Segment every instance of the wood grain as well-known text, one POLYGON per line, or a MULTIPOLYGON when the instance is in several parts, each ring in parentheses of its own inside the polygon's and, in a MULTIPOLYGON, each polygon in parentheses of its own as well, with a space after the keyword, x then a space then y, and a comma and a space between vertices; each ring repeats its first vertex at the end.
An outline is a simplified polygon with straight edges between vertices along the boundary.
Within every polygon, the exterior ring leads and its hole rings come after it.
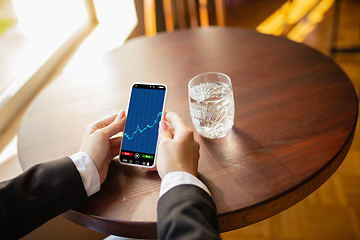
MULTIPOLYGON (((106 115, 126 108, 129 90, 133 82, 162 82, 168 85, 167 110, 179 112, 192 129, 187 97, 187 83, 194 76, 202 72, 215 71, 226 73, 232 79, 236 111, 234 128, 224 139, 208 140, 195 135, 200 144, 200 156, 199 176, 208 186, 216 203, 221 231, 228 231, 254 223, 278 213, 300 201, 318 188, 329 178, 342 162, 352 142, 357 118, 357 98, 351 82, 340 68, 329 58, 312 49, 280 37, 264 35, 251 30, 231 28, 211 28, 195 30, 183 30, 168 34, 160 34, 152 38, 141 37, 131 40, 121 47, 101 57, 87 60, 86 68, 73 66, 71 71, 63 73, 35 99, 24 118, 19 131, 19 157, 24 170, 37 163, 58 158, 78 151, 86 125, 106 115)), ((109 171, 109 175, 100 192, 91 197, 87 203, 78 209, 68 212, 64 215, 78 224, 105 233, 140 238, 156 238, 156 209, 160 180, 156 173, 147 173, 140 169, 122 166, 114 159, 109 171)))

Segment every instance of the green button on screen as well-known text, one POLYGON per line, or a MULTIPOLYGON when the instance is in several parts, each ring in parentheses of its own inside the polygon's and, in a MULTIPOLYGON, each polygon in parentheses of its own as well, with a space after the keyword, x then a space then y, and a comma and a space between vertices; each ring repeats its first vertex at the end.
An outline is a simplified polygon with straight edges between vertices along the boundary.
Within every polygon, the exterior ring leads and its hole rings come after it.
POLYGON ((142 158, 153 159, 153 156, 144 154, 143 153, 142 158))

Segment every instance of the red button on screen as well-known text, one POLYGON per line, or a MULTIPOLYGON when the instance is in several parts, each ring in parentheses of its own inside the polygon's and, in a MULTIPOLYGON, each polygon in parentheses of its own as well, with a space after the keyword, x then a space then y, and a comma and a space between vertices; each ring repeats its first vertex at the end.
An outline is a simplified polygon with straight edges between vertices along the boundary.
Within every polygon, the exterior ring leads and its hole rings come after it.
POLYGON ((131 156, 133 155, 133 153, 127 152, 122 152, 122 155, 131 156))

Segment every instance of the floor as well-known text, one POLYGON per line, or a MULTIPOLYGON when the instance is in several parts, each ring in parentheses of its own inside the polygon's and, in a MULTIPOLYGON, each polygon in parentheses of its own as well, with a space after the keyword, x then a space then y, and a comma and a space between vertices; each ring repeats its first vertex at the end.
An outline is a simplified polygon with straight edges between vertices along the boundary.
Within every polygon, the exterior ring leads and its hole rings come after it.
MULTIPOLYGON (((273 217, 253 225, 237 230, 221 234, 224 240, 238 239, 253 240, 314 240, 349 239, 360 240, 360 131, 358 127, 352 146, 344 162, 331 178, 320 188, 301 202, 287 210, 273 217)), ((336 53, 330 56, 333 29, 334 3, 324 14, 322 19, 311 32, 307 33, 301 42, 329 56, 333 58, 345 72, 351 80, 358 94, 360 93, 360 52, 336 53)), ((240 1, 233 1, 227 0, 227 4, 234 4, 227 15, 228 25, 232 26, 254 28, 287 2, 279 0, 269 1, 264 0, 252 1, 248 0, 240 1), (258 10, 252 14, 247 10, 246 6, 258 10), (238 2, 244 3, 240 6, 236 4, 238 2)), ((90 230, 77 225, 59 216, 23 238, 24 240, 35 239, 104 239, 107 235, 90 230)), ((360 1, 356 0, 341 0, 339 28, 336 43, 336 48, 349 49, 360 47, 360 1)), ((16 134, 26 107, 24 109, 0 137, 0 181, 16 176, 22 172, 16 154, 16 134)), ((294 25, 290 25, 287 30, 281 31, 285 36, 294 25)))

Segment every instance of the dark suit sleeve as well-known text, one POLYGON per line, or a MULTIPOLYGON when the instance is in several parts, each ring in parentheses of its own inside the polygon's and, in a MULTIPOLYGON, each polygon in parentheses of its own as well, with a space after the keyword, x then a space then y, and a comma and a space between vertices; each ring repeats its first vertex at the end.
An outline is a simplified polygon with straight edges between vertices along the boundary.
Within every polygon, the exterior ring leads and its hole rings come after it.
POLYGON ((219 233, 216 211, 216 207, 211 197, 202 189, 193 185, 179 185, 170 190, 161 197, 158 203, 158 235, 159 239, 182 239, 186 240, 197 239, 205 239, 209 240, 214 239, 221 239, 219 233))
POLYGON ((52 218, 68 210, 77 206, 86 201, 87 195, 82 182, 81 177, 74 164, 68 157, 48 162, 34 166, 12 180, 0 183, 0 239, 17 239, 27 234, 52 218))

